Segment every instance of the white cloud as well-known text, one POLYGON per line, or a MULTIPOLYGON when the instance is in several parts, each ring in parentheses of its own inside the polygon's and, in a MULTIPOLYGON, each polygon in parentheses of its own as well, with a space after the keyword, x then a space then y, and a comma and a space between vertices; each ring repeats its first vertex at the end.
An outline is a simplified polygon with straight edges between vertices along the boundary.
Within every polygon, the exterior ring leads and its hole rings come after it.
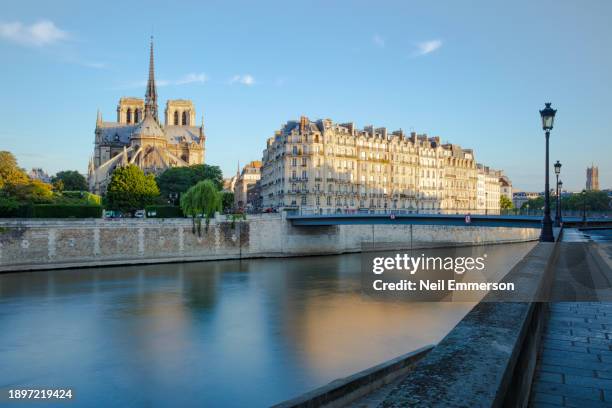
POLYGON ((202 73, 190 73, 175 81, 174 84, 179 85, 189 84, 194 83, 204 83, 208 81, 208 78, 206 74, 202 73))
POLYGON ((236 75, 232 77, 229 83, 232 84, 236 84, 236 83, 248 86, 251 86, 255 84, 255 80, 253 76, 249 74, 245 74, 243 75, 236 75))
POLYGON ((417 48, 417 51, 412 55, 415 56, 421 56, 426 55, 435 51, 440 48, 443 44, 441 40, 429 40, 431 41, 427 41, 416 44, 417 48))
POLYGON ((386 44, 385 39, 381 36, 379 34, 375 34, 372 39, 372 40, 374 44, 375 45, 380 48, 384 48, 386 44))
POLYGON ((42 46, 55 44, 69 38, 69 34, 65 31, 57 27, 52 21, 46 20, 42 20, 30 25, 24 24, 20 21, 5 23, 0 23, 0 37, 13 42, 29 46, 42 46))

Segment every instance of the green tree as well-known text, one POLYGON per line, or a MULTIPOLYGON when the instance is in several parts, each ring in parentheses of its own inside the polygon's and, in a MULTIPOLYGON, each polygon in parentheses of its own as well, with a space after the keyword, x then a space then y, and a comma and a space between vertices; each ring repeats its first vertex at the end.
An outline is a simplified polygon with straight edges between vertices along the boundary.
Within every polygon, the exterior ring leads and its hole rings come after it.
POLYGON ((222 192, 222 209, 225 213, 226 212, 230 211, 233 207, 234 203, 234 193, 230 192, 222 192))
POLYGON ((52 186, 39 180, 34 179, 24 183, 15 184, 11 183, 5 184, 3 190, 6 195, 15 199, 20 202, 41 203, 50 203, 53 199, 52 186))
POLYGON ((205 180, 199 182, 188 190, 181 196, 180 205, 184 214, 192 217, 192 229, 195 234, 196 227, 196 219, 197 221, 197 231, 199 236, 201 236, 201 226, 200 217, 204 216, 206 221, 206 230, 208 230, 210 220, 216 212, 221 210, 222 200, 221 195, 213 181, 209 180, 205 180))
POLYGON ((212 181, 217 190, 221 190, 223 183, 222 172, 218 166, 204 165, 194 165, 186 167, 173 167, 166 170, 157 177, 156 180, 162 196, 167 198, 170 193, 183 193, 196 184, 201 181, 206 180, 212 181))
POLYGON ((590 211, 603 211, 610 210, 610 200, 606 192, 598 191, 584 191, 581 193, 576 193, 562 198, 561 203, 561 208, 565 210, 582 210, 585 208, 590 211))
POLYGON ((17 166, 17 161, 13 154, 7 151, 0 151, 0 189, 4 188, 5 184, 10 184, 14 185, 25 184, 29 183, 29 178, 25 172, 17 166))
POLYGON ((522 204, 521 209, 524 210, 528 209, 533 211, 534 210, 541 210, 544 206, 544 198, 540 196, 536 198, 530 199, 526 202, 522 204))
POLYGON ((500 209, 503 210, 511 210, 515 207, 514 206, 512 202, 507 196, 503 195, 501 195, 500 198, 500 209))
POLYGON ((86 180, 84 176, 77 171, 73 170, 67 170, 65 171, 59 171, 56 175, 52 177, 51 182, 54 184, 60 180, 63 184, 63 190, 68 191, 88 191, 88 185, 86 180))
POLYGON ((123 212, 132 214, 137 210, 142 209, 146 206, 152 204, 159 195, 159 189, 152 174, 147 175, 138 167, 132 164, 125 167, 118 167, 114 171, 107 189, 106 198, 107 207, 112 210, 118 210, 123 212))

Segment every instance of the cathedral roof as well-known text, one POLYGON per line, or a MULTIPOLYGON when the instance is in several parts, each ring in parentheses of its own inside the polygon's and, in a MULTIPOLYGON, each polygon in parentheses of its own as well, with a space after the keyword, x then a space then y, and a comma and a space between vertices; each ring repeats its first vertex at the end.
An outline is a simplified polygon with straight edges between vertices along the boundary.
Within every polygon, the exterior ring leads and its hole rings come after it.
POLYGON ((99 125, 99 129, 102 133, 102 139, 108 142, 117 142, 123 144, 129 144, 131 135, 136 125, 123 124, 116 122, 104 122, 99 125))
MULTIPOLYGON (((161 127, 158 125, 156 130, 157 136, 149 134, 143 136, 166 137, 169 144, 177 144, 183 142, 192 143, 200 143, 200 127, 196 126, 169 126, 161 127), (159 131, 162 131, 162 136, 159 136, 159 131)), ((102 139, 109 143, 118 143, 128 145, 133 134, 136 134, 136 130, 140 125, 123 124, 115 122, 104 122, 99 125, 99 131, 102 132, 102 139)))
POLYGON ((169 143, 191 142, 198 143, 200 142, 200 126, 170 126, 170 125, 163 128, 169 143))
POLYGON ((145 117, 140 123, 136 125, 133 132, 132 137, 156 137, 161 138, 165 137, 164 132, 159 125, 152 115, 145 113, 145 117))

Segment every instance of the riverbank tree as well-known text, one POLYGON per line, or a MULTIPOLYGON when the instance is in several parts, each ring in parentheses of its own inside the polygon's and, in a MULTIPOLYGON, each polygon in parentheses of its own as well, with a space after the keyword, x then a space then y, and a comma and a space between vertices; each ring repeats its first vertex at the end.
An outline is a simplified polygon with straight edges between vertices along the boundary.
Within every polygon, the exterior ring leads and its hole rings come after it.
POLYGON ((144 208, 148 205, 154 204, 160 193, 159 189, 152 174, 147 175, 137 166, 132 164, 130 165, 116 168, 113 173, 107 191, 105 198, 105 203, 107 209, 120 211, 124 213, 132 214, 136 211, 144 208))
POLYGON ((181 167, 173 167, 166 170, 156 177, 156 182, 159 188, 162 197, 168 197, 172 194, 180 195, 199 182, 206 180, 211 181, 217 190, 221 190, 223 185, 223 176, 220 168, 217 166, 203 164, 181 167))
POLYGON ((222 207, 222 197, 215 184, 210 180, 205 180, 199 182, 188 190, 181 196, 180 203, 181 208, 184 214, 192 218, 192 232, 195 233, 197 228, 198 235, 201 236, 201 218, 204 217, 206 224, 206 231, 208 229, 210 218, 214 217, 215 212, 220 211, 222 207))

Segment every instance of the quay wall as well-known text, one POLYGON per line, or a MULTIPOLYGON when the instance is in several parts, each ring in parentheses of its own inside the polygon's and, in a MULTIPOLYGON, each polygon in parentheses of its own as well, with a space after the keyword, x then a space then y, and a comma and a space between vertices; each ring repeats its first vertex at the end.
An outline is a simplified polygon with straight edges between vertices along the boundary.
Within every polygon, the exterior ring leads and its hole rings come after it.
POLYGON ((126 219, 114 220, 92 219, 82 220, 8 219, 0 220, 0 272, 10 271, 110 265, 267 257, 279 257, 336 254, 361 251, 365 244, 383 245, 387 248, 399 249, 478 245, 527 241, 538 239, 538 229, 495 227, 404 225, 345 225, 318 227, 295 227, 281 214, 248 215, 247 220, 232 222, 219 215, 211 220, 208 229, 202 221, 201 234, 193 233, 191 219, 126 219))

